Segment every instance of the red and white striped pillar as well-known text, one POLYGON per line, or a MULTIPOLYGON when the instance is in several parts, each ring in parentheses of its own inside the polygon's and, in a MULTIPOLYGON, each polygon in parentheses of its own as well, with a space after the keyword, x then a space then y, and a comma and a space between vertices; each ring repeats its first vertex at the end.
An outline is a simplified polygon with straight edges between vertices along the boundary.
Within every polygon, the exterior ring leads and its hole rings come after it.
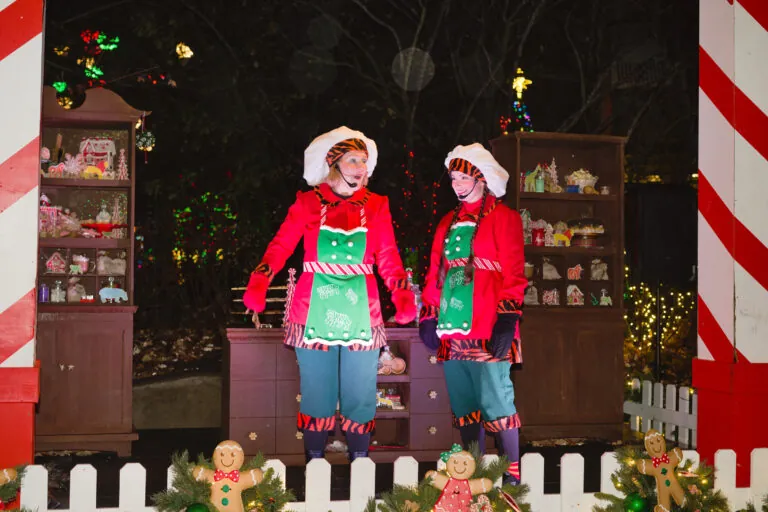
POLYGON ((0 0, 0 277, 0 398, 0 469, 33 461, 35 406, 39 394, 38 371, 35 364, 36 290, 39 165, 43 48, 43 0, 0 0))
POLYGON ((698 270, 698 356, 693 365, 694 386, 699 390, 698 427, 698 451, 711 465, 716 449, 734 449, 737 453, 737 486, 749 485, 750 455, 753 448, 768 447, 768 221, 768 64, 768 2, 764 0, 700 0, 699 173, 698 270))

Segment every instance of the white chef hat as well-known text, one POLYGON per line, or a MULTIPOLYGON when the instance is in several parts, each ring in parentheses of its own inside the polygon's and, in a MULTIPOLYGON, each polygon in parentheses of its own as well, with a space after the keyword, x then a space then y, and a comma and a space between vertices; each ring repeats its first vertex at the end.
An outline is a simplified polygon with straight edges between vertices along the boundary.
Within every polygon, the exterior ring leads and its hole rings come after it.
POLYGON ((304 178, 310 187, 324 182, 330 172, 330 166, 347 151, 362 150, 368 152, 367 170, 368 176, 371 176, 376 166, 378 155, 377 147, 374 141, 366 137, 362 132, 350 129, 344 125, 315 138, 305 150, 304 163, 304 178))
POLYGON ((480 179, 484 179, 490 192, 497 198, 505 196, 509 174, 480 143, 474 143, 466 146, 458 145, 447 155, 444 164, 449 171, 459 171, 480 179))

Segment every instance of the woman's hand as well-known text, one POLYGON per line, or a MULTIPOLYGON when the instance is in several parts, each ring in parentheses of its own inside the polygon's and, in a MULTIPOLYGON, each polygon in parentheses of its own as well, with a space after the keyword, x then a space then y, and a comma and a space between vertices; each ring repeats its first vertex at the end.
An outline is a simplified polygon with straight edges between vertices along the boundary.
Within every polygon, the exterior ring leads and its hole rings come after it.
POLYGON ((495 358, 503 360, 507 358, 515 337, 517 325, 520 317, 517 313, 501 313, 497 315, 497 320, 493 328, 492 334, 488 348, 488 350, 495 358))

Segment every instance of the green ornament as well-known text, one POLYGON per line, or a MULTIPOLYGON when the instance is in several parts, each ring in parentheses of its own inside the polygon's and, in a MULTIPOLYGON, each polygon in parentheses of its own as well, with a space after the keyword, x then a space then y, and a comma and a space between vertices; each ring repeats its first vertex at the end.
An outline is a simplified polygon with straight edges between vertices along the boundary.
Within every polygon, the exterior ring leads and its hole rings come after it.
POLYGON ((186 512, 208 512, 209 508, 205 505, 200 503, 194 503, 186 508, 186 512))
POLYGON ((222 505, 227 506, 229 503, 229 499, 225 497, 224 499, 223 497, 221 501, 222 505))
POLYGON ((648 509, 648 504, 646 499, 641 496, 637 493, 632 493, 627 496, 624 501, 624 510, 628 512, 646 512, 648 509))

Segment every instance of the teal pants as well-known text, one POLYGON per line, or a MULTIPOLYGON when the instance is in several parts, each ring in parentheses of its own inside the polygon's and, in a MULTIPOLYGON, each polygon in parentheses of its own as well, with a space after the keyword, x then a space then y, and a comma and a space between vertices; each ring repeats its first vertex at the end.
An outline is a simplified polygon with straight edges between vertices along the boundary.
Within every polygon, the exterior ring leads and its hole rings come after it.
POLYGON ((514 390, 510 375, 510 363, 505 361, 499 362, 487 362, 456 360, 444 361, 443 365, 449 398, 453 414, 457 418, 461 418, 476 414, 479 410, 484 422, 492 422, 499 419, 513 416, 517 413, 514 403, 514 390))
POLYGON ((363 351, 351 351, 346 347, 330 346, 328 351, 295 348, 299 366, 301 399, 300 412, 312 418, 327 418, 335 415, 338 402, 341 415, 352 423, 361 425, 371 422, 374 418, 376 410, 376 390, 379 350, 363 351))

